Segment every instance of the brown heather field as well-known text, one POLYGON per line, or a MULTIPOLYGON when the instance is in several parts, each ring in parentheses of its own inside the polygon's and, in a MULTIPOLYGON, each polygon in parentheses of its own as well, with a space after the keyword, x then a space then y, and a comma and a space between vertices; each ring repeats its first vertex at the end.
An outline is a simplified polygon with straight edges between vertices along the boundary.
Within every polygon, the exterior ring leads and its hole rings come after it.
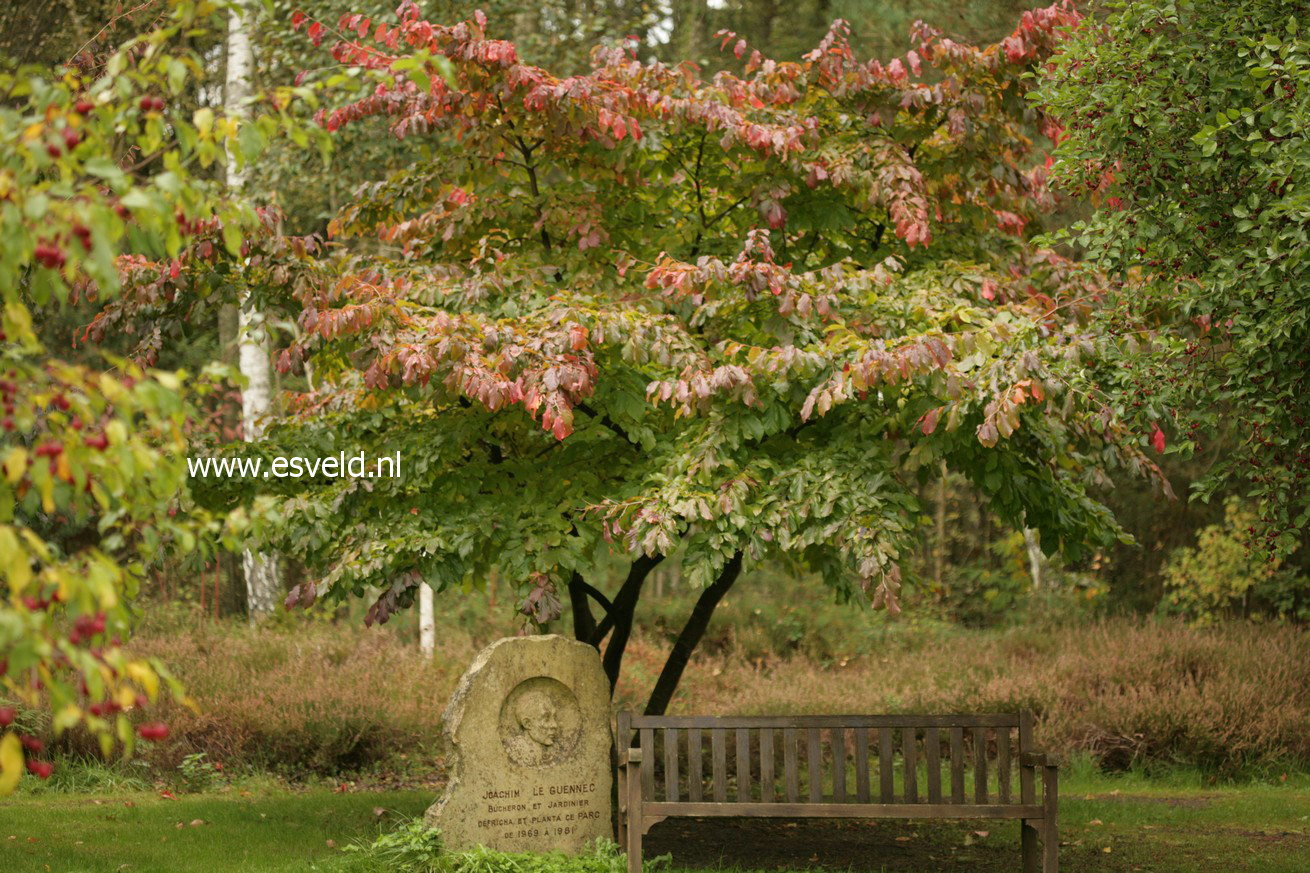
MULTIPOLYGON (((1180 764, 1227 776, 1310 766, 1310 631, 1293 627, 1244 624, 1208 629, 1123 619, 1043 630, 972 631, 939 626, 894 625, 841 656, 818 658, 799 649, 781 655, 725 629, 692 661, 673 706, 673 712, 762 713, 999 711, 1030 707, 1038 714, 1038 743, 1064 759, 1087 754, 1107 770, 1180 764)), ((460 674, 479 647, 503 631, 485 627, 473 635, 457 623, 439 629, 437 656, 427 662, 401 629, 366 630, 352 623, 313 621, 253 631, 235 622, 149 626, 133 643, 140 652, 160 658, 186 683, 202 712, 173 707, 166 715, 174 734, 148 755, 155 764, 169 771, 187 754, 203 750, 211 760, 304 778, 408 769, 415 778, 440 778, 440 714, 460 674)), ((635 706, 654 681, 668 648, 663 639, 638 635, 630 646, 617 697, 618 706, 635 706)), ((84 741, 72 736, 60 741, 66 751, 84 751, 84 741)))

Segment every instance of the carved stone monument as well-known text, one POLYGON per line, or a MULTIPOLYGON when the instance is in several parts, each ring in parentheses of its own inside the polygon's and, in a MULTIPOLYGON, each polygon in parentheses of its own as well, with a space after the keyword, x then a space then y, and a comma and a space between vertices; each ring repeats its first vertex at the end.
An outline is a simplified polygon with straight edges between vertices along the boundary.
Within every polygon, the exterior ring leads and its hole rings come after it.
POLYGON ((444 732, 450 747, 450 781, 444 796, 427 811, 426 823, 442 831, 444 845, 454 851, 480 844, 501 851, 579 851, 597 838, 611 836, 611 799, 609 686, 597 651, 590 646, 556 635, 502 639, 480 652, 460 681, 444 714, 444 732))

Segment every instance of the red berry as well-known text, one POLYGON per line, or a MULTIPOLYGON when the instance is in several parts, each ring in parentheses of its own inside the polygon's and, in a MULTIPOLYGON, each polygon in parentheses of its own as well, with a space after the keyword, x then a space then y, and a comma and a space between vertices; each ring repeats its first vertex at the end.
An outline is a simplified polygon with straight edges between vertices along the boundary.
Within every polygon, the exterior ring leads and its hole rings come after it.
POLYGON ((46 146, 47 153, 53 158, 59 158, 63 153, 62 147, 55 143, 51 143, 46 146))
POLYGON ((87 100, 81 100, 76 103, 74 108, 77 113, 81 115, 86 115, 94 110, 94 104, 87 100))
POLYGON ((143 111, 147 112, 152 110, 153 106, 153 98, 149 96, 143 96, 139 102, 139 108, 143 111))
POLYGON ((38 457, 47 456, 53 459, 63 452, 63 444, 56 441, 49 441, 37 447, 35 454, 38 457))
POLYGON ((28 771, 42 780, 48 779, 54 770, 54 765, 48 762, 33 760, 27 760, 27 767, 28 771))
POLYGON ((17 712, 15 707, 0 707, 0 727, 8 727, 16 720, 17 712))
POLYGON ((169 730, 167 725, 162 723, 148 723, 138 726, 137 733, 142 739, 156 741, 163 740, 168 736, 169 730))
POLYGON ((14 420, 8 417, 3 420, 3 427, 5 431, 12 431, 15 426, 14 420))
POLYGON ((84 443, 89 447, 100 450, 104 450, 108 445, 107 437, 102 433, 98 434, 89 435, 84 439, 84 443))
POLYGON ((74 149, 82 140, 82 136, 80 132, 70 127, 65 127, 62 132, 62 135, 67 148, 70 150, 74 149))
POLYGON ((29 752, 35 754, 40 753, 44 747, 42 741, 31 735, 24 734, 19 736, 22 744, 29 752))

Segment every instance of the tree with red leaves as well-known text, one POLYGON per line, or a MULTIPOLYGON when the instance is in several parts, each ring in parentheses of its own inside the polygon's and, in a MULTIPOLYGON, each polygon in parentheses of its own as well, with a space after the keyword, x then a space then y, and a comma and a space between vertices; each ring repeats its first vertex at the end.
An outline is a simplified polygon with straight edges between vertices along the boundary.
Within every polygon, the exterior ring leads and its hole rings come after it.
POLYGON ((740 69, 703 78, 695 66, 640 61, 630 48, 596 49, 590 73, 562 78, 520 61, 512 43, 487 38, 485 16, 447 26, 428 21, 406 0, 395 21, 294 19, 352 74, 333 78, 361 89, 330 101, 318 120, 330 131, 368 124, 414 145, 414 163, 392 177, 363 185, 332 223, 333 251, 296 280, 300 335, 278 358, 284 373, 312 364, 313 388, 295 399, 295 414, 269 431, 267 447, 282 453, 402 455, 400 478, 323 481, 269 480, 254 484, 278 497, 267 545, 297 556, 320 575, 292 592, 289 603, 367 594, 375 621, 411 604, 423 581, 440 592, 483 583, 494 569, 521 589, 521 611, 540 624, 557 617, 568 598, 575 636, 600 648, 611 682, 617 681, 644 579, 659 562, 674 557, 701 594, 652 692, 646 711, 663 712, 716 606, 744 570, 768 559, 820 574, 840 597, 897 610, 900 561, 922 519, 914 482, 943 463, 967 475, 1006 520, 1040 530, 1044 548, 1070 553, 1123 536, 1108 512, 1087 494, 1112 466, 1159 473, 1098 397, 1071 388, 1071 375, 1099 348, 1085 326, 1099 290, 1062 258, 1026 242, 1033 219, 1052 205, 1037 137, 1057 130, 1025 100, 1032 66, 1043 63, 1078 18, 1065 3, 1032 12, 997 46, 961 45, 920 23, 907 54, 884 62, 855 57, 842 21, 800 62, 774 62, 728 32, 718 38, 740 69))

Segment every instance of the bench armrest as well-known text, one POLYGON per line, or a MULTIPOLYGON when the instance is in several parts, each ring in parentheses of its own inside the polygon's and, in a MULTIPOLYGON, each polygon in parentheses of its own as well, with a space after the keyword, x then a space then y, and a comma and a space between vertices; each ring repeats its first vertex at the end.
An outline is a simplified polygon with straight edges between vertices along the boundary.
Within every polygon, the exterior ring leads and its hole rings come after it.
POLYGON ((642 762, 642 751, 640 747, 624 748, 619 751, 618 761, 619 767, 627 767, 629 764, 638 765, 642 762))
POLYGON ((1020 754, 1019 758, 1021 767, 1043 767, 1048 766, 1048 760, 1046 755, 1042 753, 1036 753, 1026 752, 1020 754))

